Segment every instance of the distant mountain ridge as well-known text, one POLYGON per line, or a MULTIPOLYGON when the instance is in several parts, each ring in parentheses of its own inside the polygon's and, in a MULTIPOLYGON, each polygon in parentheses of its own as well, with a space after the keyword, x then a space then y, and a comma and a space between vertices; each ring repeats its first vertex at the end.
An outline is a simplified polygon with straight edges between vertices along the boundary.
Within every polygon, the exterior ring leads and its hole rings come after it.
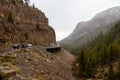
POLYGON ((87 42, 87 41, 92 39, 96 36, 97 36, 98 33, 103 32, 104 32, 113 26, 116 21, 120 20, 120 6, 116 7, 110 8, 95 15, 91 20, 84 22, 82 22, 78 23, 76 27, 70 35, 59 42, 63 45, 63 47, 67 49, 70 48, 76 47, 81 45, 87 42))

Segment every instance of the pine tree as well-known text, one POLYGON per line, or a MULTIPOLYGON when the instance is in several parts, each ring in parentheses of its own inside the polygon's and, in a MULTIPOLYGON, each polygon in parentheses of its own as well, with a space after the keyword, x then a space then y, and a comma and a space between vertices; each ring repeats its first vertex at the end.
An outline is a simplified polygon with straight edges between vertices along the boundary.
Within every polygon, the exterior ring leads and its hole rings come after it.
POLYGON ((23 0, 19 0, 19 2, 23 4, 23 0))
POLYGON ((80 55, 78 59, 79 66, 79 70, 82 72, 85 71, 85 64, 86 66, 85 58, 85 54, 83 50, 81 50, 80 55))
POLYGON ((11 0, 11 2, 15 5, 16 4, 16 0, 11 0))
POLYGON ((114 55, 113 48, 114 47, 110 46, 109 55, 109 62, 112 62, 114 59, 114 55))
POLYGON ((111 80, 114 80, 114 76, 113 67, 111 63, 109 66, 108 74, 108 78, 111 80))
POLYGON ((87 77, 91 77, 92 75, 92 66, 90 61, 88 61, 85 67, 85 76, 87 77))
POLYGON ((117 76, 119 80, 120 80, 120 62, 119 60, 118 67, 118 71, 117 76))
POLYGON ((33 8, 35 8, 35 4, 33 2, 33 8))
POLYGON ((39 31, 40 29, 40 24, 38 22, 36 25, 36 30, 39 31))
POLYGON ((28 5, 30 2, 30 0, 25 0, 25 4, 28 5))
POLYGON ((14 22, 14 20, 12 16, 12 15, 11 11, 8 16, 7 21, 13 24, 14 22))
POLYGON ((106 49, 106 47, 103 43, 103 46, 100 52, 101 57, 100 55, 101 63, 106 64, 104 63, 108 60, 106 60, 107 56, 106 52, 107 54, 106 49))
POLYGON ((29 36, 28 32, 25 32, 24 35, 26 40, 30 39, 29 38, 29 36))

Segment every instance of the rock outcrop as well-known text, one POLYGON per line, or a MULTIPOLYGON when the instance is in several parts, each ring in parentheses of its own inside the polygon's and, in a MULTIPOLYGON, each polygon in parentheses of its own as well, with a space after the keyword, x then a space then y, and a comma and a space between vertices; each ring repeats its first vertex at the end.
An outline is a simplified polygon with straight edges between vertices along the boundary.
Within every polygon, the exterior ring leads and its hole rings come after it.
POLYGON ((40 45, 53 43, 54 45, 56 42, 55 37, 55 33, 53 28, 49 26, 48 20, 43 12, 35 8, 33 8, 24 4, 25 3, 21 3, 16 1, 15 3, 10 0, 2 0, 4 1, 0 1, 0 45, 10 46, 15 43, 29 43, 33 44, 37 45, 35 44, 40 44, 40 45))

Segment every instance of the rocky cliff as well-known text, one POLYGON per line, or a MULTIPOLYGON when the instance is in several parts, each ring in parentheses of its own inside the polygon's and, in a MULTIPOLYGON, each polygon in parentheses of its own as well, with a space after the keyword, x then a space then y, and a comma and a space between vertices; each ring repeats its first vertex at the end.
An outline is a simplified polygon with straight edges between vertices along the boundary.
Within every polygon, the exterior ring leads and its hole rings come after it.
POLYGON ((48 20, 45 15, 44 13, 37 9, 36 9, 24 4, 25 3, 20 3, 19 1, 13 2, 9 0, 4 0, 2 1, 0 0, 0 45, 10 46, 15 43, 29 43, 33 44, 37 45, 35 44, 40 44, 40 45, 53 43, 54 45, 56 42, 55 37, 55 33, 53 28, 50 26, 49 25, 48 20))
POLYGON ((53 53, 49 52, 44 48, 47 48, 40 45, 47 45, 47 47, 49 47, 48 45, 52 43, 52 44, 56 44, 55 33, 53 28, 49 26, 48 21, 44 13, 35 8, 33 8, 23 3, 20 2, 23 0, 0 0, 0 76, 0 80, 44 80, 72 80, 76 79, 72 76, 71 70, 72 66, 71 65, 72 63, 75 59, 75 57, 66 51, 67 50, 62 49, 59 51, 53 53), (14 44, 16 43, 20 43, 18 44, 25 43, 30 43, 34 45, 36 45, 30 48, 21 48, 17 50, 13 50, 9 47, 14 44), (8 49, 6 48, 1 48, 2 47, 6 47, 7 45, 8 49))

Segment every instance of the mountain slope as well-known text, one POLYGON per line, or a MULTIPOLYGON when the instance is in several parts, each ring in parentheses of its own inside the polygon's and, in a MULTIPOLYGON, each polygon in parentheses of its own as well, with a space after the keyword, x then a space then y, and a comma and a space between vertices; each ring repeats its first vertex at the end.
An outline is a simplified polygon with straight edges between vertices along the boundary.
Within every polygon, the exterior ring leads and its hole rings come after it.
POLYGON ((120 18, 120 7, 118 6, 119 7, 114 7, 106 10, 95 15, 90 21, 82 22, 79 23, 71 34, 67 37, 61 41, 60 42, 63 46, 64 47, 69 50, 70 50, 70 48, 76 47, 81 45, 92 39, 96 36, 97 36, 97 34, 101 32, 104 32, 108 29, 112 27, 110 26, 113 26, 115 22, 119 20, 120 18))

